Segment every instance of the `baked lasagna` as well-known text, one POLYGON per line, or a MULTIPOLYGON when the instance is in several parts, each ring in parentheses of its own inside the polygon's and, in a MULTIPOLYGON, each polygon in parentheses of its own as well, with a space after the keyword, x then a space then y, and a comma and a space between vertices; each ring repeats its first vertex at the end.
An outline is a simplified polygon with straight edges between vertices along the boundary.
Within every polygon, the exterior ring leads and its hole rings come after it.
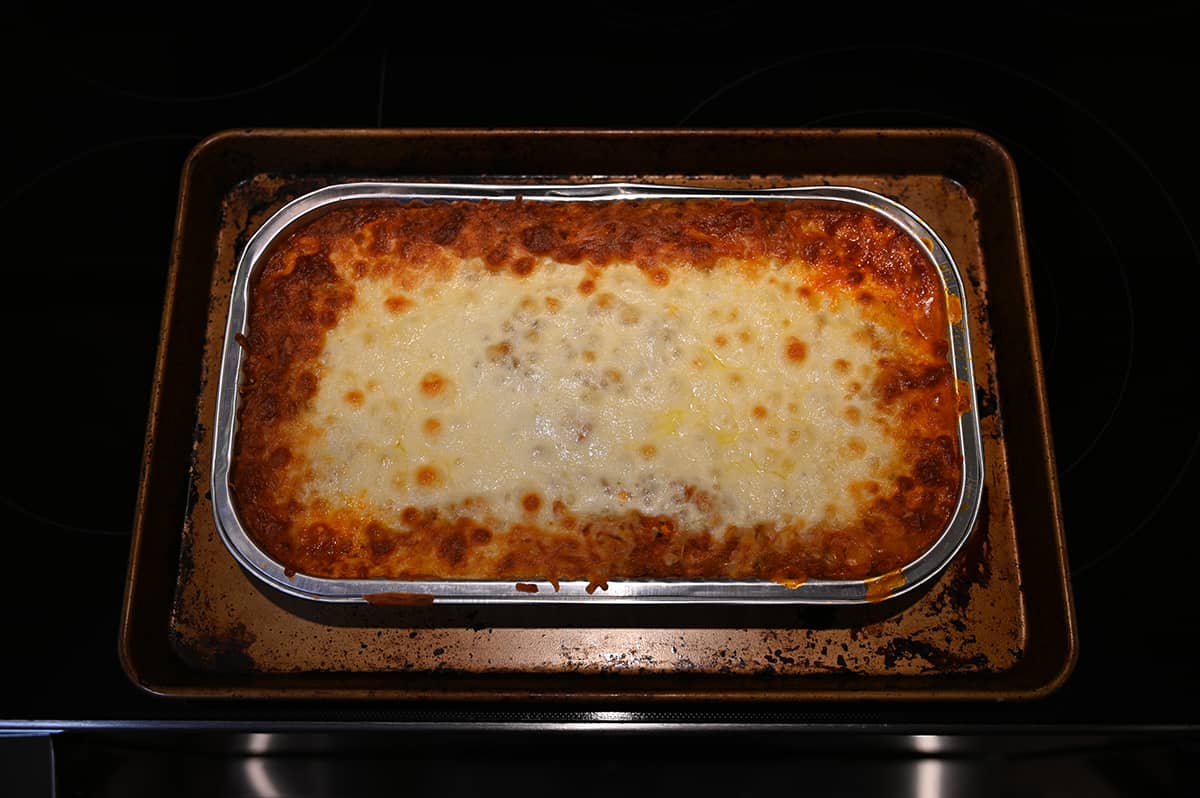
POLYGON ((865 579, 911 563, 942 533, 957 505, 961 476, 956 379, 948 357, 948 304, 939 273, 918 243, 885 218, 859 207, 784 200, 666 199, 568 202, 515 200, 401 202, 376 200, 341 204, 289 229, 263 256, 250 282, 230 486, 242 524, 261 549, 292 571, 325 578, 587 581, 596 586, 618 578, 761 579, 795 585, 809 579, 865 579))

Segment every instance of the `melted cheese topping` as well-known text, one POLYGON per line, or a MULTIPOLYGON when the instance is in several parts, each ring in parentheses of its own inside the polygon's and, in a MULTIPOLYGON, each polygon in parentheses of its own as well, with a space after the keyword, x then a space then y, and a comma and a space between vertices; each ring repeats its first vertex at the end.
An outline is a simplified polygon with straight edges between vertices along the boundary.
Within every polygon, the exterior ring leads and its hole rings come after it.
POLYGON ((579 267, 547 262, 527 276, 490 275, 477 263, 419 289, 404 312, 394 312, 396 288, 389 280, 359 281, 354 302, 326 337, 318 392, 306 416, 313 473, 305 497, 343 505, 353 502, 384 523, 398 525, 404 508, 415 504, 451 513, 468 502, 501 527, 530 519, 524 496, 542 497, 533 515, 548 514, 556 500, 587 516, 633 511, 676 517, 685 529, 703 529, 716 521, 740 526, 847 521, 859 511, 846 486, 866 481, 887 481, 895 470, 895 448, 860 388, 873 380, 875 369, 864 317, 851 304, 839 314, 797 303, 794 282, 777 279, 772 271, 735 281, 718 271, 681 271, 661 287, 630 263, 610 265, 582 292, 579 267), (690 501, 698 489, 708 500, 690 501))
POLYGON ((379 203, 348 206, 323 214, 276 244, 252 278, 231 486, 243 524, 265 550, 293 569, 327 577, 570 579, 624 577, 764 578, 787 582, 884 574, 911 561, 937 537, 953 510, 959 486, 956 385, 949 365, 947 313, 939 275, 915 242, 869 211, 789 203, 663 200, 596 203, 379 203))

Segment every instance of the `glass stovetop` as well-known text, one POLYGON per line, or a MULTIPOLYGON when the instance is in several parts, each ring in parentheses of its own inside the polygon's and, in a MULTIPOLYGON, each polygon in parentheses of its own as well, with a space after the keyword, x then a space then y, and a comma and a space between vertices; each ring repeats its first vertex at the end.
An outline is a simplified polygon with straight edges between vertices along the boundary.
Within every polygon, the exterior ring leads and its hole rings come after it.
MULTIPOLYGON (((91 27, 29 26, 21 31, 40 58, 0 52, 8 80, 2 204, 8 267, 3 319, 9 364, 3 414, 9 421, 0 494, 11 604, 0 724, 39 725, 142 722, 195 723, 455 721, 475 717, 512 718, 509 707, 329 706, 186 703, 154 699, 129 684, 117 662, 117 627, 180 170, 190 148, 212 132, 244 127, 968 127, 988 132, 1012 152, 1020 177, 1079 624, 1080 663, 1064 687, 1044 701, 982 707, 935 705, 681 709, 669 717, 635 707, 619 720, 954 726, 1151 726, 1191 724, 1197 719, 1189 636, 1200 624, 1190 579, 1198 549, 1193 499, 1200 491, 1200 414, 1189 384, 1200 359, 1192 331, 1200 270, 1194 190, 1200 171, 1193 131, 1180 115, 1191 101, 1200 58, 1188 38, 1196 19, 1155 14, 1010 16, 959 31, 946 22, 846 21, 825 10, 802 37, 769 30, 734 4, 649 17, 621 3, 591 21, 588 35, 564 40, 552 21, 520 21, 493 10, 464 31, 443 11, 412 18, 378 6, 349 3, 329 9, 316 26, 210 18, 175 21, 97 17, 91 27), (715 43, 757 37, 767 45, 729 49, 715 43)), ((525 707, 526 719, 594 721, 606 708, 525 707)))

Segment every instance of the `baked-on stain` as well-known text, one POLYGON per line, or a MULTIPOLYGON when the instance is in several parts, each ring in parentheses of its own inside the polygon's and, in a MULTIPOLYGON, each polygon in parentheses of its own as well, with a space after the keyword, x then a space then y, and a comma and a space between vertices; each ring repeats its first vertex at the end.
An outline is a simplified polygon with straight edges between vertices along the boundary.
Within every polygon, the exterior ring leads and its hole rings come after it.
POLYGON ((866 599, 871 602, 877 602, 887 598, 897 590, 905 585, 907 581, 902 571, 898 569, 866 580, 866 599))
POLYGON ((960 299, 956 295, 950 294, 946 295, 948 320, 953 324, 960 324, 963 320, 963 305, 960 299))
POLYGON ((957 406, 957 412, 961 415, 970 411, 972 406, 972 398, 969 383, 963 380, 956 380, 957 406))
POLYGON ((248 649, 256 642, 257 636, 241 621, 223 628, 210 630, 188 641, 177 640, 180 645, 176 648, 187 662, 215 671, 232 672, 248 672, 256 669, 256 664, 248 649))
POLYGON ((363 595, 365 602, 373 605, 392 606, 427 606, 435 603, 435 596, 431 594, 400 592, 380 592, 363 595))
POLYGON ((937 647, 930 643, 914 639, 897 637, 878 647, 874 653, 883 657, 885 668, 893 668, 898 662, 922 659, 930 664, 924 670, 932 672, 957 672, 981 670, 987 666, 987 657, 981 653, 964 656, 937 647))
POLYGON ((992 555, 990 549, 990 537, 991 510, 989 502, 989 489, 985 483, 980 498, 980 505, 974 526, 963 545, 955 561, 955 567, 949 570, 944 578, 947 584, 944 594, 951 605, 958 613, 963 611, 971 604, 971 596, 974 591, 988 587, 992 579, 992 555))

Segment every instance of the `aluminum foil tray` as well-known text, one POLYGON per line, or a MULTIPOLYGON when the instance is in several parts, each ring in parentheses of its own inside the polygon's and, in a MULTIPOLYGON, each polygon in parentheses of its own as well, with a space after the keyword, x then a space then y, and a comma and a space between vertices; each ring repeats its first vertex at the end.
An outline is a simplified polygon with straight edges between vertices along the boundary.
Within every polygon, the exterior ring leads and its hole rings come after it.
POLYGON ((946 245, 934 230, 909 208, 878 193, 850 186, 818 186, 759 189, 710 189, 620 182, 549 185, 360 182, 329 185, 292 200, 268 219, 247 242, 235 272, 225 332, 215 414, 211 486, 215 519, 223 541, 241 565, 257 579, 289 595, 325 602, 510 604, 582 602, 595 603, 844 604, 878 603, 907 593, 937 577, 961 549, 975 524, 982 500, 984 464, 969 331, 970 310, 961 275, 946 245), (274 243, 301 222, 338 204, 366 200, 513 200, 541 202, 581 202, 691 198, 766 199, 856 206, 885 217, 913 238, 938 269, 949 305, 961 307, 962 313, 947 313, 951 346, 948 357, 962 394, 973 399, 959 416, 958 433, 962 476, 956 509, 935 543, 916 559, 898 570, 866 580, 812 579, 793 587, 767 580, 610 579, 603 591, 586 581, 536 582, 538 591, 518 590, 513 580, 458 580, 328 579, 291 571, 262 551, 240 521, 228 480, 236 431, 242 350, 236 339, 246 332, 251 277, 274 243))

